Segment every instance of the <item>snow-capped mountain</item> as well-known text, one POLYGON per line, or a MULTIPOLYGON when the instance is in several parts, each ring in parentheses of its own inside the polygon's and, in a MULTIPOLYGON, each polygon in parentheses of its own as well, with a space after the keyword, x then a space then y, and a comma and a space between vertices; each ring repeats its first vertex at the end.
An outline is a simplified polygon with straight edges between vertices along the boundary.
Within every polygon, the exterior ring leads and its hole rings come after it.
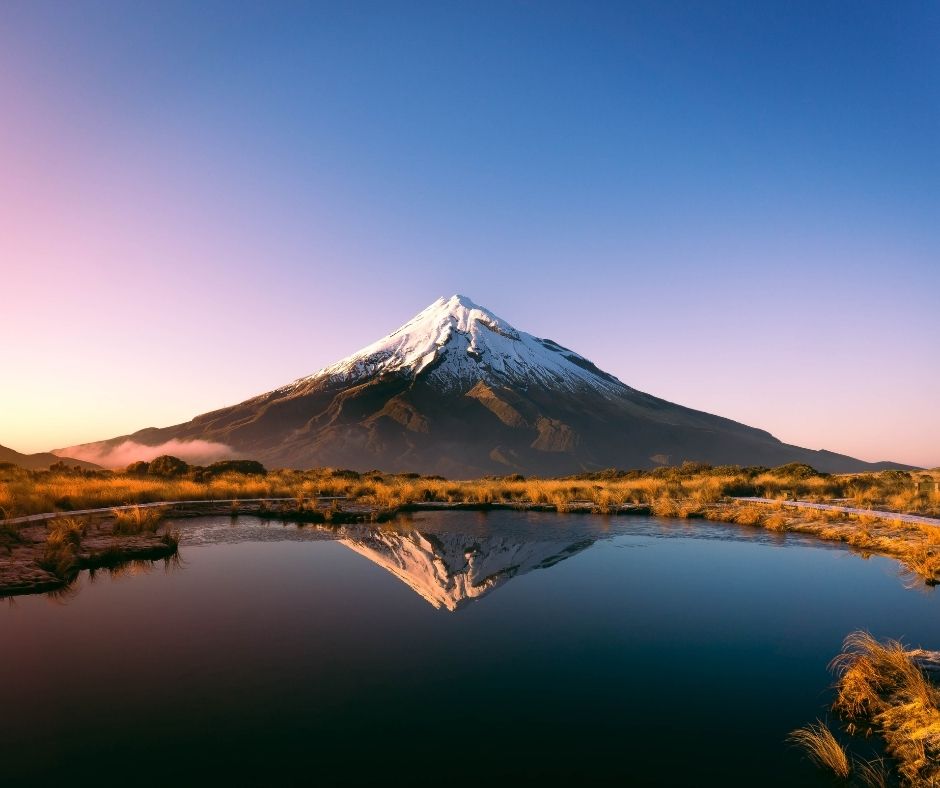
POLYGON ((617 395, 627 388, 614 377, 600 371, 588 360, 550 340, 541 339, 517 330, 507 322, 463 295, 455 295, 448 299, 440 298, 399 329, 348 357, 286 387, 283 392, 319 380, 347 385, 384 375, 402 375, 415 378, 425 372, 428 381, 447 391, 466 389, 481 381, 497 385, 527 387, 533 384, 556 388, 574 393, 586 388, 617 395))
POLYGON ((198 461, 225 456, 256 458, 269 466, 304 467, 326 466, 440 474, 455 477, 513 473, 556 475, 613 467, 648 467, 691 460, 720 464, 777 465, 798 460, 825 471, 863 471, 897 464, 870 464, 843 455, 786 445, 767 432, 669 402, 631 388, 581 355, 555 342, 525 333, 463 295, 437 300, 396 331, 340 361, 268 393, 172 427, 147 429, 106 441, 58 450, 63 454, 114 467, 167 452, 198 461))

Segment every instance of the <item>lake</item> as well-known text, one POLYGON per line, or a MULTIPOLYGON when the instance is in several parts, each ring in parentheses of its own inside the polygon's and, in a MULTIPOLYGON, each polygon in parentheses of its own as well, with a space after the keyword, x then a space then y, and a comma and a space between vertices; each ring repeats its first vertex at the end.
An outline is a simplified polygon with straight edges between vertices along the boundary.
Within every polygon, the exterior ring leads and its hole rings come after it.
POLYGON ((383 526, 301 527, 247 517, 182 520, 180 560, 82 576, 64 595, 15 598, 0 606, 0 784, 58 783, 371 784, 383 781, 416 785, 570 784, 771 786, 834 785, 784 742, 789 730, 826 715, 832 678, 825 667, 849 631, 860 628, 929 648, 940 647, 940 596, 907 583, 894 560, 860 555, 810 539, 706 522, 498 511, 420 513, 383 526))

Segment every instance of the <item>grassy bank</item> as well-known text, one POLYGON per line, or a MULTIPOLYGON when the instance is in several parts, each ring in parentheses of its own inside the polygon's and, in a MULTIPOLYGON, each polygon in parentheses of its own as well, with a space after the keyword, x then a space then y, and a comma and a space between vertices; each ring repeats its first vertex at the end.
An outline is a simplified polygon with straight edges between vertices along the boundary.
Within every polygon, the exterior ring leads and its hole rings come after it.
POLYGON ((832 475, 819 473, 804 465, 789 465, 774 469, 691 465, 647 471, 609 471, 552 479, 511 476, 449 481, 441 477, 328 469, 267 471, 255 462, 218 463, 207 468, 192 467, 175 458, 163 457, 149 463, 136 463, 123 471, 82 471, 60 467, 47 471, 27 471, 11 466, 0 468, 0 516, 14 517, 43 512, 76 510, 165 501, 288 498, 296 502, 271 509, 273 515, 321 521, 330 520, 318 497, 342 497, 343 504, 333 507, 338 522, 343 509, 370 509, 384 514, 421 504, 507 505, 612 514, 630 507, 665 517, 700 517, 782 532, 794 532, 843 543, 862 552, 891 555, 902 561, 911 573, 932 584, 940 581, 940 528, 903 522, 882 514, 853 515, 785 507, 788 498, 863 507, 881 506, 894 511, 925 514, 940 513, 940 495, 918 493, 914 475, 893 470, 871 475, 832 475), (776 504, 741 504, 735 497, 758 496, 778 499, 776 504))
POLYGON ((794 497, 815 502, 841 501, 848 505, 940 516, 940 494, 918 494, 910 474, 894 471, 871 475, 831 475, 818 473, 804 465, 789 465, 774 469, 690 465, 646 471, 608 471, 564 478, 546 479, 511 476, 466 480, 448 480, 440 477, 329 469, 261 471, 250 473, 229 468, 245 464, 220 463, 218 468, 194 468, 180 462, 156 462, 156 473, 145 463, 137 463, 125 471, 79 471, 60 468, 49 471, 27 471, 11 466, 0 467, 0 516, 11 517, 30 514, 172 500, 204 500, 236 498, 342 496, 383 508, 424 501, 483 503, 510 502, 553 505, 562 512, 569 504, 587 502, 602 513, 630 503, 648 505, 672 513, 692 512, 730 496, 794 497))
POLYGON ((157 509, 131 509, 96 518, 66 516, 52 520, 24 524, 18 527, 4 527, 0 532, 0 596, 58 590, 69 585, 82 570, 104 568, 116 570, 131 561, 170 558, 177 553, 180 534, 162 524, 162 513, 157 509))

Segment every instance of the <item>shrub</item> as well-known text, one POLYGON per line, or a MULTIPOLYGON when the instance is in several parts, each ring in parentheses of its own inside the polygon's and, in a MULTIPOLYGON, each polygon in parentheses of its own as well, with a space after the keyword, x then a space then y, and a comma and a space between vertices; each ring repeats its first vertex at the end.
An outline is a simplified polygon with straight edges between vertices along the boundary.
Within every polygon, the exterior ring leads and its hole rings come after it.
POLYGON ((802 480, 827 476, 829 474, 823 474, 812 467, 804 463, 790 463, 774 468, 772 472, 774 476, 782 476, 791 479, 802 480))
POLYGON ((237 473, 247 475, 267 475, 267 470, 260 462, 252 460, 226 460, 213 463, 204 469, 204 475, 211 477, 225 473, 237 473))
POLYGON ((148 472, 151 475, 165 477, 182 477, 189 469, 189 465, 184 461, 179 458, 169 455, 163 455, 156 458, 149 463, 148 472))

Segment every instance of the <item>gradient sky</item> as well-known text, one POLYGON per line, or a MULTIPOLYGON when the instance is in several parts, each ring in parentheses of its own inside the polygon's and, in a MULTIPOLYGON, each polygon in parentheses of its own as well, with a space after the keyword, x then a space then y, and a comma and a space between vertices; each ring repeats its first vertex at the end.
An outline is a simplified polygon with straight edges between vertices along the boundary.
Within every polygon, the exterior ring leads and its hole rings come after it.
POLYGON ((876 459, 940 466, 940 4, 930 2, 555 3, 551 2, 117 2, 5 0, 0 10, 0 444, 36 452, 182 421, 306 375, 391 331, 439 296, 462 292, 518 327, 572 347, 635 388, 769 430, 785 441, 876 459))

